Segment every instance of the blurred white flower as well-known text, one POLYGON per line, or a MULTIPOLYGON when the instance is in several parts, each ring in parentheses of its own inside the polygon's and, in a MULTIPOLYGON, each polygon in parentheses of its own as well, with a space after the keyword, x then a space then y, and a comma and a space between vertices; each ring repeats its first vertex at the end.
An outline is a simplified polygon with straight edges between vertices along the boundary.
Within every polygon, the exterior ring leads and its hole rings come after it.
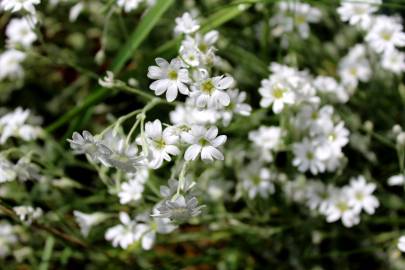
POLYGON ((26 56, 27 55, 23 52, 13 49, 9 49, 4 52, 0 54, 0 81, 5 79, 7 78, 12 80, 16 79, 20 79, 24 77, 24 72, 23 68, 20 64, 25 60, 26 56))
POLYGON ((315 174, 321 173, 325 171, 325 165, 324 163, 317 154, 317 147, 314 142, 307 138, 304 138, 303 142, 293 144, 293 152, 294 154, 293 165, 297 167, 300 172, 305 172, 309 170, 312 174, 317 175, 315 174))
POLYGON ((341 5, 337 10, 338 14, 339 14, 342 21, 348 22, 352 25, 359 25, 363 29, 367 29, 371 25, 372 21, 372 13, 376 12, 381 4, 383 0, 364 0, 360 2, 355 2, 348 0, 342 0, 341 5))
POLYGON ((400 251, 405 253, 405 236, 401 236, 398 240, 397 246, 400 251))
POLYGON ((247 167, 240 171, 240 176, 242 183, 243 188, 247 193, 250 199, 254 199, 258 195, 263 198, 268 198, 268 194, 273 194, 275 190, 274 185, 272 181, 272 175, 270 171, 266 168, 260 166, 261 163, 253 162, 247 166, 247 167))
POLYGON ((191 34, 197 31, 200 27, 197 20, 193 19, 193 18, 189 12, 185 12, 182 16, 175 19, 176 23, 175 30, 174 28, 175 33, 180 34, 178 33, 191 34))
POLYGON ((405 175, 401 174, 397 174, 399 175, 394 175, 388 178, 388 185, 393 186, 400 186, 404 184, 405 180, 405 175))
POLYGON ((12 18, 6 28, 7 44, 9 46, 14 47, 17 45, 21 45, 25 48, 29 48, 37 39, 37 34, 33 31, 32 27, 28 21, 27 18, 12 18))
POLYGON ((125 12, 128 13, 132 11, 137 9, 140 4, 143 0, 117 0, 117 5, 124 9, 125 12))
POLYGON ((26 223, 29 225, 34 221, 41 217, 43 214, 43 213, 42 209, 38 207, 34 208, 31 206, 15 206, 17 207, 13 207, 13 209, 16 214, 22 222, 26 223))
POLYGON ((376 190, 376 185, 373 183, 367 183, 364 177, 360 175, 356 178, 351 179, 349 188, 347 189, 348 201, 349 205, 352 207, 355 212, 360 213, 362 209, 371 215, 374 214, 375 210, 379 206, 379 202, 377 198, 371 194, 376 190))
POLYGON ((374 22, 372 27, 369 31, 365 39, 369 43, 370 47, 378 53, 388 52, 392 50, 396 47, 401 47, 405 46, 405 35, 402 24, 396 21, 392 17, 382 16, 378 16, 374 22))
POLYGON ((131 220, 128 214, 124 212, 119 212, 119 220, 122 223, 108 229, 105 234, 105 239, 112 242, 112 245, 115 247, 119 246, 123 249, 127 249, 129 246, 137 241, 137 236, 135 228, 136 224, 136 220, 131 220))
POLYGON ((25 11, 31 13, 31 14, 35 14, 36 10, 35 9, 35 5, 40 4, 41 0, 2 0, 0 4, 0 7, 7 11, 16 12, 21 11, 25 11))
POLYGON ((381 65, 383 68, 396 74, 400 74, 404 72, 405 70, 405 53, 399 51, 395 49, 383 53, 385 54, 382 55, 381 65))
POLYGON ((272 105, 273 112, 277 114, 281 112, 287 104, 289 105, 294 104, 295 100, 295 94, 286 83, 273 77, 268 78, 270 79, 265 79, 261 81, 261 87, 259 88, 259 92, 262 97, 260 102, 260 106, 266 108, 272 105))
POLYGON ((106 214, 99 212, 88 214, 75 210, 73 212, 75 219, 78 224, 80 228, 81 234, 85 237, 87 237, 92 227, 99 224, 103 221, 108 217, 106 214))

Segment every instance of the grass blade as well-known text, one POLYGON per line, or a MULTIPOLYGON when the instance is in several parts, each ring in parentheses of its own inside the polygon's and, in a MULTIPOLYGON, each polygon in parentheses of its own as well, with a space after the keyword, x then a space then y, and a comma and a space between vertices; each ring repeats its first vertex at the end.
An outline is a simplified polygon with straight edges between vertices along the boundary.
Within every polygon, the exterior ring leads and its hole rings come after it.
MULTIPOLYGON (((174 0, 157 0, 156 4, 146 13, 137 27, 131 35, 128 41, 118 53, 110 68, 114 73, 118 73, 122 68, 127 60, 132 56, 134 52, 145 39, 164 13, 174 2, 174 0)), ((105 99, 112 90, 99 87, 94 90, 82 103, 66 113, 46 128, 46 132, 51 132, 62 126, 81 112, 90 106, 98 103, 105 99)))

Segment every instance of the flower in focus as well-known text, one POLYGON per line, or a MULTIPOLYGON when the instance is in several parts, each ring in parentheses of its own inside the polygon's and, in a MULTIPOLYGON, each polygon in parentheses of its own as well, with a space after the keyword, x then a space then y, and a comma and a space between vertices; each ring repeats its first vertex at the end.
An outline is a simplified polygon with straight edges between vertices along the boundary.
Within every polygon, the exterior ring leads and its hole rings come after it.
POLYGON ((197 107, 202 108, 206 107, 215 109, 218 108, 222 108, 228 106, 230 103, 230 98, 228 94, 224 90, 230 88, 234 83, 233 78, 228 76, 217 76, 209 78, 207 73, 204 70, 201 74, 201 78, 196 84, 193 88, 193 90, 190 95, 191 97, 195 99, 195 103, 197 107))
POLYGON ((147 142, 152 153, 152 159, 149 165, 153 168, 159 168, 162 164, 164 160, 171 161, 171 155, 178 155, 180 152, 179 148, 175 145, 178 140, 178 136, 174 135, 171 131, 169 127, 162 131, 162 123, 158 119, 153 122, 147 122, 145 125, 145 134, 147 138, 147 142))
POLYGON ((191 145, 187 149, 184 156, 185 160, 195 160, 201 152, 201 159, 211 161, 215 159, 221 160, 225 159, 223 155, 217 148, 226 142, 227 137, 224 135, 217 136, 218 134, 218 127, 212 127, 207 130, 205 127, 199 126, 192 126, 190 133, 184 133, 182 137, 183 141, 191 145))
POLYGON ((150 89, 156 92, 154 93, 159 96, 166 92, 166 99, 170 102, 174 101, 177 97, 178 91, 185 95, 189 95, 189 90, 187 85, 190 81, 188 74, 188 70, 182 67, 182 63, 179 59, 175 59, 171 60, 170 65, 166 60, 162 58, 157 58, 155 59, 157 66, 149 66, 147 77, 156 81, 150 84, 150 89))

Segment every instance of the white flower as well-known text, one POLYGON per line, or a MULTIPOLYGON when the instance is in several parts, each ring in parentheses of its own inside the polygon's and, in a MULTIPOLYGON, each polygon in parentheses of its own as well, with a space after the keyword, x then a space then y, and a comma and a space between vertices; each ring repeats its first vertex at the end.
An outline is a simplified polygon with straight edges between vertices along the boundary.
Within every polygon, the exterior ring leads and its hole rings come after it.
POLYGON ((344 188, 343 188, 336 197, 325 212, 327 222, 334 222, 340 219, 345 227, 351 227, 358 224, 360 222, 360 218, 357 212, 352 209, 348 202, 348 197, 344 188))
POLYGON ((219 120, 221 116, 217 110, 211 109, 203 109, 195 107, 193 104, 189 104, 191 100, 188 98, 185 105, 181 104, 176 106, 175 110, 170 112, 170 122, 176 125, 175 129, 179 129, 180 134, 181 133, 189 130, 192 125, 198 125, 215 124, 219 120))
POLYGON ((394 49, 389 51, 385 52, 382 57, 381 66, 385 69, 390 71, 396 74, 400 74, 405 71, 405 55, 404 53, 394 49))
POLYGON ((336 10, 339 14, 342 21, 348 22, 352 25, 359 25, 362 29, 366 29, 371 25, 372 19, 371 14, 378 10, 379 6, 382 2, 382 0, 364 0, 360 2, 356 2, 345 0, 341 1, 341 6, 336 10))
POLYGON ((35 9, 34 5, 40 4, 40 0, 2 0, 0 4, 0 7, 7 11, 15 12, 22 11, 26 11, 32 14, 35 14, 35 9))
POLYGON ((258 195, 263 198, 268 198, 268 195, 274 193, 274 185, 272 182, 272 175, 268 169, 264 168, 260 168, 260 164, 254 162, 247 167, 243 169, 240 173, 240 177, 241 177, 244 190, 246 190, 250 199, 254 199, 258 195))
POLYGON ((192 145, 187 148, 184 156, 185 160, 195 160, 201 152, 201 160, 209 160, 211 161, 215 159, 221 160, 225 159, 223 155, 217 148, 226 142, 227 137, 224 135, 217 136, 218 134, 218 128, 214 126, 208 129, 208 131, 205 127, 199 126, 193 126, 190 132, 182 135, 182 139, 187 143, 192 145))
POLYGON ((221 112, 222 121, 225 126, 229 125, 229 124, 233 117, 233 114, 238 114, 244 116, 249 116, 252 110, 251 106, 249 104, 245 103, 244 103, 246 99, 246 92, 241 92, 240 93, 238 89, 228 89, 227 92, 230 98, 230 102, 228 106, 224 108, 226 109, 225 110, 221 112))
POLYGON ((374 214, 375 210, 379 205, 379 201, 376 197, 372 195, 376 187, 375 183, 367 183, 364 177, 360 175, 356 178, 351 179, 349 188, 347 189, 348 203, 353 209, 355 212, 360 213, 362 209, 371 215, 374 214))
POLYGON ((38 127, 30 125, 26 123, 30 115, 30 110, 23 110, 20 106, 13 111, 5 115, 0 118, 0 133, 1 131, 0 140, 0 144, 4 144, 10 137, 16 137, 28 141, 35 139, 42 133, 42 130, 38 127))
POLYGON ((35 33, 32 29, 32 27, 26 18, 20 18, 22 19, 15 18, 11 20, 10 21, 6 28, 7 42, 11 47, 16 47, 14 46, 18 44, 21 45, 25 48, 27 48, 31 47, 32 43, 36 41, 37 37, 35 33))
POLYGON ((147 141, 149 148, 152 152, 152 159, 149 165, 153 168, 159 168, 162 164, 164 160, 171 161, 171 155, 179 155, 180 151, 176 144, 178 140, 178 136, 174 135, 171 131, 171 126, 162 131, 162 123, 158 119, 153 122, 147 122, 145 125, 145 134, 147 138, 147 141))
POLYGON ((295 98, 294 92, 290 88, 287 84, 282 81, 275 78, 270 77, 269 79, 265 79, 261 81, 261 87, 259 88, 259 92, 262 97, 260 102, 260 106, 266 108, 272 105, 273 113, 280 113, 283 109, 286 104, 294 104, 295 98))
POLYGON ((111 241, 113 246, 115 247, 119 246, 123 249, 127 249, 129 246, 137 241, 137 235, 135 230, 136 222, 135 220, 131 220, 128 214, 124 212, 120 212, 119 217, 121 224, 115 226, 110 228, 106 231, 105 236, 106 240, 111 241))
POLYGON ((21 221, 26 223, 30 225, 33 221, 41 217, 43 213, 42 209, 38 207, 34 208, 31 206, 18 206, 12 208, 21 221))
POLYGON ((8 182, 11 181, 15 180, 15 179, 17 175, 15 169, 14 171, 13 163, 12 163, 2 155, 0 153, 0 183, 8 182))
POLYGON ((17 242, 18 240, 15 227, 14 227, 4 220, 0 222, 0 258, 4 258, 5 257, 9 254, 13 247, 17 242))
POLYGON ((175 59, 171 60, 170 65, 166 60, 162 58, 156 58, 155 60, 158 66, 151 66, 148 68, 148 72, 147 76, 151 79, 157 80, 150 84, 150 89, 154 90, 156 95, 161 95, 166 91, 166 99, 170 102, 176 99, 179 90, 184 95, 189 95, 189 90, 187 85, 190 81, 188 74, 188 70, 182 67, 182 63, 179 59, 175 59))
POLYGON ((233 86, 234 82, 233 78, 228 76, 216 76, 209 79, 207 71, 202 71, 200 80, 193 86, 193 90, 190 95, 195 99, 196 106, 202 108, 206 107, 214 109, 222 108, 230 104, 230 98, 228 94, 223 90, 225 90, 233 86))
POLYGON ((321 93, 323 93, 327 95, 331 95, 334 99, 341 103, 344 103, 348 101, 349 97, 349 96, 345 88, 336 81, 333 77, 323 76, 317 76, 313 83, 317 90, 321 93))
POLYGON ((276 15, 271 18, 270 23, 272 26, 276 26, 274 33, 277 37, 286 32, 292 32, 296 27, 300 35, 304 39, 308 38, 310 30, 308 23, 314 23, 319 22, 322 14, 319 9, 313 7, 306 3, 284 1, 280 1, 278 5, 280 11, 276 15))
POLYGON ((358 81, 366 82, 370 80, 371 75, 371 71, 370 64, 365 55, 366 51, 365 47, 361 44, 357 44, 357 45, 353 47, 345 57, 340 61, 339 66, 339 75, 341 78, 344 85, 352 88, 356 88, 358 84, 358 81))
POLYGON ((92 227, 99 224, 107 218, 107 215, 103 213, 99 212, 88 214, 75 210, 73 213, 76 221, 79 225, 81 233, 84 237, 87 237, 92 227))
POLYGON ((132 201, 138 201, 142 198, 142 194, 144 189, 144 186, 137 181, 132 180, 128 180, 130 181, 124 183, 120 186, 120 190, 118 194, 120 201, 121 204, 127 204, 131 202, 132 201))
MULTIPOLYGON (((136 237, 139 242, 144 250, 150 250, 155 242, 156 236, 157 233, 166 234, 170 233, 178 227, 171 223, 170 219, 166 218, 155 218, 151 219, 149 213, 137 215, 135 219, 137 223, 135 227, 136 237)), ((156 213, 158 210, 154 209, 153 213, 156 213)))
POLYGON ((405 236, 401 236, 398 240, 398 244, 397 245, 398 249, 402 252, 405 252, 405 236))
POLYGON ((114 75, 112 71, 107 71, 105 77, 101 79, 100 77, 98 81, 98 82, 101 86, 106 88, 110 88, 114 87, 115 82, 114 79, 114 75))
POLYGON ((85 2, 78 2, 72 7, 71 8, 69 12, 69 21, 72 22, 76 21, 79 16, 85 7, 85 2))
POLYGON ((333 127, 332 115, 334 110, 332 106, 328 105, 323 106, 321 109, 316 106, 310 105, 305 105, 301 107, 301 108, 295 120, 295 125, 297 129, 301 130, 309 128, 310 135, 313 136, 320 133, 324 133, 332 129, 333 127))
POLYGON ((200 27, 200 26, 196 20, 194 19, 193 18, 189 12, 185 12, 182 16, 175 19, 176 24, 175 29, 174 28, 175 33, 179 33, 190 34, 196 32, 200 27))
MULTIPOLYGON (((135 172, 139 169, 145 167, 145 159, 143 155, 138 154, 138 147, 134 144, 128 144, 125 137, 121 134, 112 130, 110 130, 105 134, 100 142, 101 145, 105 147, 111 152, 105 151, 106 154, 104 154, 98 158, 105 166, 110 167, 115 167, 126 172, 135 172)), ((101 148, 104 149, 104 147, 101 148)))
POLYGON ((282 141, 283 133, 282 129, 280 127, 272 126, 266 127, 268 126, 260 126, 258 130, 254 130, 250 132, 249 133, 249 140, 253 142, 255 146, 263 150, 269 151, 272 150, 277 150, 277 148, 281 145, 282 141))
POLYGON ((25 52, 18 51, 14 49, 10 49, 0 54, 0 81, 6 79, 6 78, 13 79, 19 79, 23 78, 24 74, 24 71, 21 65, 21 63, 25 60, 26 56, 25 52))
POLYGON ((293 144, 293 150, 294 154, 293 165, 297 167, 300 172, 305 172, 309 170, 312 174, 316 174, 321 173, 325 171, 325 165, 323 161, 319 157, 316 153, 317 153, 317 149, 315 143, 307 138, 304 138, 303 142, 293 144))
POLYGON ((128 13, 138 8, 139 4, 143 1, 141 0, 117 0, 117 5, 123 8, 126 13, 128 13))
POLYGON ((66 139, 70 144, 70 146, 74 151, 75 154, 85 154, 89 156, 91 160, 95 162, 100 161, 104 162, 104 158, 112 154, 112 151, 102 144, 99 139, 96 138, 89 132, 85 130, 81 134, 77 132, 73 132, 72 139, 66 139))
POLYGON ((388 185, 393 186, 400 186, 404 184, 405 180, 405 175, 401 174, 397 174, 399 175, 394 175, 388 178, 388 185))
POLYGON ((405 46, 405 34, 401 23, 395 21, 393 18, 384 16, 378 16, 373 25, 373 26, 368 33, 365 39, 369 44, 377 53, 381 53, 389 51, 395 49, 396 46, 401 47, 405 46))
POLYGON ((184 222, 193 217, 201 214, 204 205, 199 205, 196 197, 185 197, 182 195, 175 196, 171 199, 164 200, 158 207, 157 205, 156 210, 152 216, 158 218, 167 218, 171 220, 179 223, 184 222))

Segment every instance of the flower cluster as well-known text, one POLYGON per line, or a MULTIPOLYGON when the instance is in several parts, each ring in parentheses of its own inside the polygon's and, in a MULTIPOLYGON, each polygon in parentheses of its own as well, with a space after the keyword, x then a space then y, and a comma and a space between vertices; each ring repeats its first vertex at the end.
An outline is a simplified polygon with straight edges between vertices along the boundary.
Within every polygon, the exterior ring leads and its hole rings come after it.
POLYGON ((35 208, 31 206, 17 206, 13 208, 13 209, 21 221, 29 225, 35 220, 36 220, 42 216, 43 214, 43 212, 41 208, 37 207, 35 208))
MULTIPOLYGON (((396 48, 405 46, 405 33, 403 32, 403 28, 401 18, 395 16, 375 15, 374 13, 378 11, 378 7, 383 2, 380 0, 369 0, 357 3, 350 1, 342 1, 341 6, 337 9, 342 21, 346 21, 353 25, 359 26, 365 32, 365 41, 370 49, 375 53, 381 56, 381 67, 395 74, 402 74, 405 70, 405 54, 396 48)), ((359 69, 362 65, 364 70, 358 69, 354 70, 351 72, 353 76, 358 76, 361 81, 368 80, 370 70, 366 66, 364 59, 363 64, 359 64, 359 69), (356 74, 358 72, 364 75, 356 74)), ((364 54, 364 48, 358 52, 364 54)))
POLYGON ((12 112, 6 114, 0 117, 0 130, 1 134, 0 139, 0 144, 5 144, 7 140, 11 137, 19 138, 24 140, 29 141, 33 140, 37 138, 42 134, 42 130, 39 126, 30 124, 29 122, 35 122, 32 116, 30 120, 30 109, 23 110, 22 108, 18 107, 12 112))
POLYGON ((284 187, 286 195, 292 200, 297 202, 304 203, 312 210, 326 217, 327 222, 335 222, 341 220, 345 227, 351 227, 360 223, 360 215, 363 211, 370 215, 375 214, 375 209, 379 207, 379 201, 373 194, 376 188, 375 183, 368 183, 362 175, 351 179, 349 185, 339 188, 331 184, 325 184, 318 180, 307 180, 304 178, 298 178, 292 182, 288 182, 284 187))
POLYGON ((309 37, 310 31, 309 23, 318 23, 323 15, 320 10, 306 3, 302 3, 298 1, 291 2, 289 1, 280 1, 277 5, 279 10, 270 20, 270 24, 273 28, 272 32, 275 37, 283 36, 287 33, 297 30, 299 34, 303 39, 307 39, 309 37))

